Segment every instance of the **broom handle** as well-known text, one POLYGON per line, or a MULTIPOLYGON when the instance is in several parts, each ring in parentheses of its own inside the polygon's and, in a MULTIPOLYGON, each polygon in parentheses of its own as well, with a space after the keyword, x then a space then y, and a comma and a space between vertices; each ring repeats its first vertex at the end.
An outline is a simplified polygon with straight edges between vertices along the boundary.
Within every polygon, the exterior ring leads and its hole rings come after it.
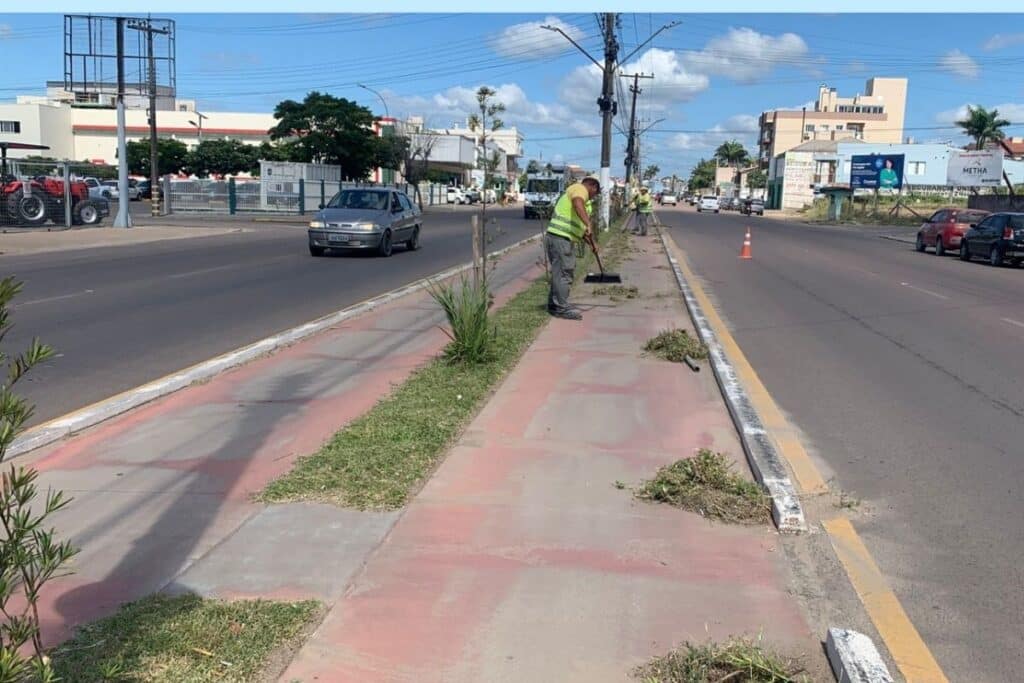
POLYGON ((595 256, 600 273, 604 276, 604 272, 602 263, 595 243, 592 236, 590 236, 585 238, 587 242, 591 248, 595 256))

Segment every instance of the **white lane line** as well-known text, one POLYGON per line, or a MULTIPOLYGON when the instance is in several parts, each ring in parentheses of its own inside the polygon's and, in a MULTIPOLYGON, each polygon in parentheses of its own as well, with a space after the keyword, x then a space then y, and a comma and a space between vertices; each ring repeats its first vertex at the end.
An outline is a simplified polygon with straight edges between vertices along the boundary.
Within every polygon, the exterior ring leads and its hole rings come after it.
POLYGON ((1024 328, 1024 323, 1013 319, 1007 318, 1001 318, 1001 320, 1012 325, 1019 327, 1024 328))
POLYGON ((88 289, 82 291, 61 295, 16 303, 13 307, 16 308, 55 301, 67 299, 94 293, 93 289, 88 289))
POLYGON ((923 288, 917 287, 906 282, 900 282, 901 285, 922 293, 941 299, 947 300, 951 297, 923 288))

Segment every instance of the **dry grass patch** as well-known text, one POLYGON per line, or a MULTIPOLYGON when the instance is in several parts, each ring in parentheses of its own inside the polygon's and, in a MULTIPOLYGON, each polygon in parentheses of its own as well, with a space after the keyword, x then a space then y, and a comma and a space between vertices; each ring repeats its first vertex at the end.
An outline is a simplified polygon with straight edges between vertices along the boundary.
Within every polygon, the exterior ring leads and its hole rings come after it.
POLYGON ((756 642, 743 639, 735 639, 722 644, 713 643, 698 645, 687 643, 673 651, 634 670, 634 676, 646 683, 801 683, 810 681, 797 661, 784 658, 763 648, 756 642))
POLYGON ((680 329, 665 330, 649 340, 644 347, 645 351, 663 359, 675 362, 683 362, 686 356, 696 360, 702 360, 708 358, 708 349, 704 344, 684 330, 680 329))

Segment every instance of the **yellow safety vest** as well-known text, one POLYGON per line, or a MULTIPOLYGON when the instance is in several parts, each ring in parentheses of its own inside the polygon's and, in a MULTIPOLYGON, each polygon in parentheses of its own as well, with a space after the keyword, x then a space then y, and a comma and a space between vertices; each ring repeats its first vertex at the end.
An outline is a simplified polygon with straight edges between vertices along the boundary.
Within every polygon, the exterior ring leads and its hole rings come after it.
MULTIPOLYGON (((586 227, 582 220, 577 216, 567 193, 563 193, 557 201, 550 221, 547 228, 547 232, 569 239, 575 242, 581 241, 585 233, 586 227)), ((593 200, 588 200, 585 204, 588 215, 592 215, 593 209, 593 200)))
POLYGON ((641 213, 649 213, 653 212, 652 205, 652 198, 648 195, 640 194, 636 196, 635 200, 637 208, 641 213))

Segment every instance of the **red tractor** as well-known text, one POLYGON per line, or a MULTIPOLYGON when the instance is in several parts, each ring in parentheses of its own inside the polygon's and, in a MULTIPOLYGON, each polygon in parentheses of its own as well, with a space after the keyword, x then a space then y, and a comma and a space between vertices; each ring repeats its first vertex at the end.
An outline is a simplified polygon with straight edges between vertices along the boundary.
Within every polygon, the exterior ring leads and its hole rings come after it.
MULTIPOLYGON (((19 178, 8 173, 7 149, 49 149, 45 146, 0 141, 0 223, 11 222, 17 225, 32 227, 44 225, 49 220, 58 225, 65 224, 65 188, 64 179, 60 177, 40 176, 30 179, 19 178)), ((104 216, 109 214, 108 204, 90 199, 88 186, 84 182, 72 181, 70 187, 71 220, 74 225, 94 225, 99 223, 104 216)))

